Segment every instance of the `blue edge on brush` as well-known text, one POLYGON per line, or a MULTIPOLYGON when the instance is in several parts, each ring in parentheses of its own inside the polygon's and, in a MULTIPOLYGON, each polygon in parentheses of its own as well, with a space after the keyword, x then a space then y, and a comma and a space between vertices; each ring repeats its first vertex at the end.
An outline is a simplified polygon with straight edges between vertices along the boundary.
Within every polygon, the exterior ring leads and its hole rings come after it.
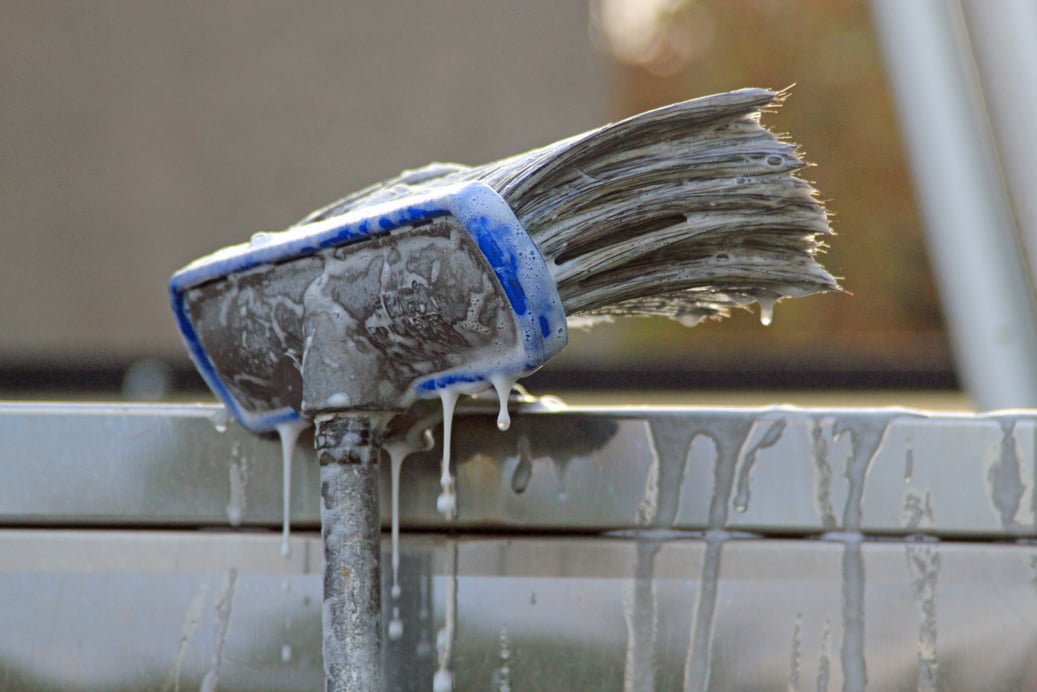
MULTIPOLYGON (((269 411, 251 411, 244 408, 223 383, 200 341, 185 306, 185 293, 193 287, 259 266, 289 261, 327 249, 390 233, 393 229, 446 215, 454 216, 473 238, 505 292, 520 327, 525 359, 516 369, 531 373, 560 351, 567 342, 566 315, 546 263, 505 200, 483 182, 469 182, 365 208, 268 236, 266 242, 231 246, 196 261, 177 272, 170 281, 171 302, 182 337, 194 363, 210 388, 245 427, 256 432, 270 432, 279 424, 298 419, 300 415, 290 407, 269 411)), ((445 372, 418 381, 414 387, 419 398, 434 396, 437 391, 456 384, 487 381, 499 372, 445 372)))

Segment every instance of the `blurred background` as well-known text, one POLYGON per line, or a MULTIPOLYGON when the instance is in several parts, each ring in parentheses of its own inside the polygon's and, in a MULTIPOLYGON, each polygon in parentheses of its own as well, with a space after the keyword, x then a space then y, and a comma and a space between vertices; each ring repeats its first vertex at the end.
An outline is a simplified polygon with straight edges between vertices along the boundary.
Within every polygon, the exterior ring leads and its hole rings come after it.
POLYGON ((559 3, 545 0, 340 2, 257 0, 169 3, 106 0, 102 2, 11 2, 0 4, 0 194, 0 398, 204 399, 207 395, 179 340, 167 302, 166 281, 182 264, 262 230, 281 229, 342 194, 431 160, 480 163, 531 148, 655 106, 742 86, 794 87, 786 105, 764 123, 796 140, 815 167, 807 170, 833 215, 835 237, 823 261, 850 293, 782 302, 767 329, 749 312, 689 330, 666 320, 632 320, 573 334, 570 348, 530 381, 530 389, 604 402, 744 403, 748 400, 831 403, 825 396, 852 402, 969 407, 955 372, 869 6, 854 0, 604 0, 559 3))

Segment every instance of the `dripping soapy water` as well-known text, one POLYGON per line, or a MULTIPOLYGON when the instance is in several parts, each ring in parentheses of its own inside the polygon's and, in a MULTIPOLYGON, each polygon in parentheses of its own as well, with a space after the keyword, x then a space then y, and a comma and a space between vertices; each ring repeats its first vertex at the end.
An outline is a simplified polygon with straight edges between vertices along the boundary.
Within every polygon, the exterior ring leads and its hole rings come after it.
POLYGON ((222 406, 210 416, 210 419, 216 432, 222 434, 228 429, 228 425, 231 419, 231 415, 227 408, 222 406))
POLYGON ((453 519, 456 515, 457 503, 454 482, 450 470, 450 456, 452 425, 454 410, 459 394, 458 390, 448 386, 440 391, 443 413, 443 453, 441 465, 441 483, 442 491, 437 500, 437 511, 447 519, 453 519))
POLYGON ((830 537, 843 543, 842 570, 842 605, 843 639, 840 652, 844 675, 844 690, 865 691, 868 681, 865 654, 865 594, 866 576, 864 566, 862 525, 864 492, 869 468, 882 447, 896 414, 889 414, 879 417, 864 417, 857 419, 845 415, 832 428, 833 441, 848 436, 850 451, 845 464, 844 477, 847 482, 847 491, 842 520, 841 532, 833 533, 830 537))
POLYGON ((1003 528, 1009 530, 1017 528, 1021 523, 1017 518, 1026 489, 1026 484, 1022 475, 1023 469, 1016 436, 1017 421, 1009 416, 999 421, 1001 429, 1001 441, 994 458, 987 471, 987 480, 990 500, 999 517, 1003 528))
POLYGON ((500 431, 507 431, 510 427, 510 417, 508 409, 508 402, 511 391, 515 383, 515 378, 502 375, 495 375, 490 377, 490 381, 497 394, 499 401, 499 411, 497 421, 497 426, 500 431))
POLYGON ((690 638, 692 643, 685 662, 684 677, 684 688, 697 690, 710 688, 713 634, 723 547, 732 535, 727 531, 728 511, 732 497, 738 460, 742 456, 752 425, 752 420, 734 419, 714 427, 708 432, 697 432, 713 442, 713 489, 709 504, 708 525, 705 535, 705 552, 700 575, 700 584, 690 638))
POLYGON ((399 497, 401 466, 408 456, 415 452, 432 449, 433 443, 429 426, 431 416, 418 422, 407 431, 402 438, 389 441, 383 445, 390 458, 391 482, 391 562, 392 576, 391 597, 393 601, 392 616, 388 628, 389 639, 396 640, 403 636, 404 626, 400 615, 399 606, 394 602, 399 599, 401 592, 399 581, 399 563, 400 559, 399 542, 399 497), (415 433, 420 436, 420 443, 411 437, 415 433))
POLYGON ((282 503, 283 507, 281 553, 285 558, 290 557, 290 510, 292 461, 295 449, 300 433, 311 425, 307 419, 300 419, 279 423, 276 427, 281 443, 282 457, 283 491, 282 503))
MULTIPOLYGON (((433 445, 431 429, 435 421, 433 416, 428 416, 417 422, 400 438, 388 441, 383 445, 390 458, 391 482, 391 555, 392 577, 391 597, 395 600, 402 594, 399 579, 399 489, 402 464, 411 453, 430 450, 433 445), (414 438, 416 433, 420 438, 420 442, 414 438)), ((461 394, 470 391, 467 385, 442 388, 439 392, 442 409, 443 439, 443 450, 441 462, 441 493, 437 498, 437 510, 448 519, 456 517, 457 505, 455 482, 450 470, 450 455, 452 444, 452 424, 457 402, 461 394)), ((507 407, 508 399, 517 378, 497 374, 489 379, 500 400, 497 427, 504 432, 511 426, 507 407)), ((398 606, 394 605, 388 631, 389 639, 398 640, 403 634, 403 625, 398 606)))
POLYGON ((760 309, 760 323, 764 326, 770 326, 773 321, 774 308, 779 298, 777 295, 768 294, 764 295, 762 294, 755 297, 760 309))
MULTIPOLYGON (((458 399, 462 393, 473 393, 479 389, 472 389, 470 384, 443 387, 438 393, 442 406, 443 428, 443 454, 441 464, 441 483, 442 491, 437 498, 437 511, 447 519, 455 519, 457 512, 457 500, 455 483, 450 470, 450 454, 452 443, 452 428, 454 413, 458 399)), ((510 419, 508 404, 510 393, 517 379, 514 375, 496 374, 488 378, 498 397, 499 403, 497 426, 500 431, 507 431, 510 427, 510 419)))
POLYGON ((799 691, 800 663, 802 643, 801 635, 802 623, 802 612, 797 612, 794 623, 792 637, 792 643, 790 657, 790 664, 787 689, 791 691, 799 691))
POLYGON ((624 670, 624 690, 655 690, 655 678, 656 640, 659 616, 655 571, 656 556, 663 547, 660 541, 641 537, 636 544, 636 562, 634 578, 625 584, 623 590, 623 610, 627 633, 627 646, 624 670))
POLYGON ((829 687, 829 682, 831 671, 830 646, 831 646, 831 625, 830 620, 826 619, 822 634, 822 639, 818 663, 818 671, 816 681, 816 690, 827 690, 829 687))
POLYGON ((455 628, 457 600, 457 570, 458 546, 455 541, 449 540, 449 556, 447 562, 445 616, 444 627, 437 631, 436 642, 438 665, 433 678, 433 692, 451 692, 453 688, 453 675, 449 668, 455 628))
POLYGON ((498 692, 511 692, 511 672, 510 653, 508 632, 506 627, 502 627, 499 636, 499 666, 496 673, 496 686, 498 692))
POLYGON ((746 446, 750 447, 742 456, 742 463, 736 476, 735 493, 733 508, 740 513, 745 513, 748 509, 750 497, 750 477, 757 460, 757 454, 761 451, 774 447, 780 440, 786 427, 786 421, 784 417, 771 420, 761 419, 760 424, 770 422, 770 425, 751 447, 746 439, 746 446))
POLYGON ((396 602, 402 594, 398 579, 399 565, 399 491, 400 473, 403 461, 409 453, 409 449, 404 446, 386 446, 390 456, 391 476, 391 558, 392 579, 391 596, 393 601, 392 614, 388 629, 389 639, 398 640, 403 634, 403 623, 400 617, 399 607, 396 602))
POLYGON ((246 490, 248 479, 248 459, 241 452, 241 443, 235 440, 231 449, 231 462, 229 468, 229 499, 226 509, 228 521, 232 527, 240 527, 247 502, 246 490))
POLYGON ((934 692, 940 688, 940 667, 937 655, 937 641, 936 596, 941 560, 937 545, 915 545, 905 545, 908 571, 911 577, 912 594, 920 617, 917 650, 917 689, 921 692, 934 692))

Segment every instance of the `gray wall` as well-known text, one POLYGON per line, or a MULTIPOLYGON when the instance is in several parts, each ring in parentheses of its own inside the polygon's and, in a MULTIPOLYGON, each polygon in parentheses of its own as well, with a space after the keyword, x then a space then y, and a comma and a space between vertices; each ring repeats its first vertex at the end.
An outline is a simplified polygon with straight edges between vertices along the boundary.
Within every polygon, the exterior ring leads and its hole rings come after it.
POLYGON ((594 50, 588 37, 586 3, 542 0, 313 2, 245 1, 167 3, 108 0, 104 2, 6 3, 0 5, 0 330, 0 359, 126 359, 148 354, 178 358, 184 356, 167 306, 166 283, 171 273, 190 260, 263 229, 280 229, 338 195, 432 159, 478 163, 527 149, 609 120, 608 61, 594 50))

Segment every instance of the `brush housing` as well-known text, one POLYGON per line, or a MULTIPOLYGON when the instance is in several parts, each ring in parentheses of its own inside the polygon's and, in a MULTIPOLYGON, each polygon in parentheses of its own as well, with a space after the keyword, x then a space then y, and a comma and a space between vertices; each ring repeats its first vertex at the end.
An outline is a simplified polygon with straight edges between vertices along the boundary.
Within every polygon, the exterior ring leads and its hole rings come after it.
POLYGON ((567 343, 566 315, 546 262, 506 202, 486 183, 468 182, 357 209, 280 232, 256 234, 249 243, 229 247, 189 264, 173 276, 170 285, 171 303, 186 347, 208 385, 245 427, 265 433, 288 421, 339 410, 399 412, 419 398, 432 398, 448 387, 470 392, 485 388, 493 378, 517 378, 536 370, 567 343))

